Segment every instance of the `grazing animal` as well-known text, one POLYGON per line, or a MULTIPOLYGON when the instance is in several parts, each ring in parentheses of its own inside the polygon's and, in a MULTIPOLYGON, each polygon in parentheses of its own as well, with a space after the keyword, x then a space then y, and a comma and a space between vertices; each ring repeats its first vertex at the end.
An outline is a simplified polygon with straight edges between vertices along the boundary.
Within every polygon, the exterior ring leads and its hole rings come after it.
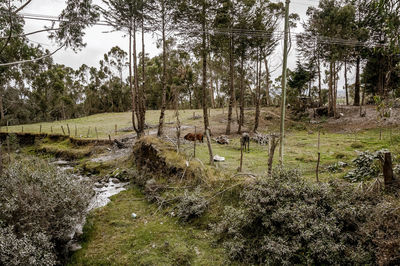
POLYGON ((189 141, 193 141, 197 140, 203 143, 204 141, 204 137, 202 133, 196 133, 198 134, 191 133, 189 133, 184 136, 184 139, 189 141))
POLYGON ((242 145, 244 146, 244 150, 246 150, 246 145, 247 147, 248 152, 250 151, 249 148, 250 141, 250 137, 248 133, 243 133, 241 139, 240 138, 241 144, 242 145))

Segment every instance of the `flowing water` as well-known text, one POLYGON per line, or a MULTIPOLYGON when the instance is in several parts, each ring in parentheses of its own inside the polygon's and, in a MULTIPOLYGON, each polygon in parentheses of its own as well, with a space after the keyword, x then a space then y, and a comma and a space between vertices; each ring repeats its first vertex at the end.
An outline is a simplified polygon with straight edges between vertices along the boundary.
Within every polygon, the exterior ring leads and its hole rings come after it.
MULTIPOLYGON (((94 195, 87 209, 88 214, 91 210, 105 206, 110 202, 110 197, 119 193, 125 190, 129 182, 121 182, 115 178, 110 178, 105 182, 100 181, 93 184, 94 195)), ((70 235, 71 240, 69 242, 67 246, 68 251, 75 251, 81 249, 81 247, 76 239, 83 233, 83 227, 86 221, 86 216, 81 221, 76 224, 74 231, 70 235)), ((59 160, 52 163, 57 166, 60 171, 68 171, 75 179, 79 181, 84 180, 90 180, 90 177, 74 173, 72 170, 74 169, 71 162, 59 160)))

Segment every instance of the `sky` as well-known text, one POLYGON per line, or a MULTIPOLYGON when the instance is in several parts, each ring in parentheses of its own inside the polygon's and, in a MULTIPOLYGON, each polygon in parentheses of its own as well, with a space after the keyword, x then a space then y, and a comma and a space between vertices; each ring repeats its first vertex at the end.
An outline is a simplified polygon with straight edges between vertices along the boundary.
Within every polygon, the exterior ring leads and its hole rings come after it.
MULTIPOLYGON (((70 49, 62 49, 53 56, 55 62, 77 69, 83 64, 98 67, 99 62, 108 51, 114 46, 118 46, 128 52, 128 38, 124 38, 124 33, 120 32, 112 32, 112 27, 102 26, 94 26, 85 30, 85 34, 84 40, 88 45, 80 51, 76 53, 70 49)), ((54 16, 58 16, 65 6, 65 0, 33 0, 22 12, 22 14, 36 14, 54 16)), ((299 14, 300 20, 297 24, 297 28, 291 31, 294 33, 298 33, 302 31, 301 23, 307 19, 306 13, 308 6, 318 6, 318 0, 292 0, 290 4, 290 11, 299 14)), ((283 39, 272 56, 270 68, 274 70, 273 78, 280 76, 282 69, 283 39)), ((48 32, 27 36, 34 43, 39 43, 46 49, 52 51, 58 49, 57 44, 48 39, 48 32)), ((162 52, 156 46, 156 39, 154 34, 148 33, 145 38, 146 51, 151 57, 157 55, 162 52)), ((36 21, 26 19, 25 32, 29 32, 41 29, 45 26, 50 26, 51 22, 36 21)), ((288 67, 293 70, 296 66, 297 54, 294 42, 294 46, 290 52, 288 62, 288 67)), ((136 47, 141 47, 140 36, 136 47)), ((101 0, 93 0, 97 4, 101 4, 101 0)), ((283 31, 283 24, 280 30, 283 31)), ((339 88, 341 87, 339 82, 339 88)))

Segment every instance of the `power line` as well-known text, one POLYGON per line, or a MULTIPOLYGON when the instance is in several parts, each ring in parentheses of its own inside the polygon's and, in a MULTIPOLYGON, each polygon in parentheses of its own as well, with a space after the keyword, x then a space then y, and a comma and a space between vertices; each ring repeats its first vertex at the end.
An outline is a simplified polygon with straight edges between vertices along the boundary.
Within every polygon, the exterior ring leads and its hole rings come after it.
MULTIPOLYGON (((207 34, 226 35, 231 35, 247 37, 254 38, 271 38, 282 39, 284 32, 282 31, 267 32, 263 30, 242 29, 238 28, 231 28, 233 29, 225 28, 221 28, 219 29, 210 29, 206 31, 207 34)), ((355 47, 386 47, 389 45, 375 42, 363 42, 355 40, 346 39, 334 37, 320 36, 315 36, 310 42, 314 42, 322 44, 327 44, 348 46, 355 47)), ((70 20, 61 19, 55 16, 41 14, 25 13, 21 13, 21 17, 25 19, 44 21, 57 22, 70 22, 70 20)), ((122 28, 127 26, 123 24, 111 24, 106 21, 98 21, 92 25, 103 26, 119 27, 122 28)), ((199 34, 204 33, 200 30, 194 30, 190 31, 182 30, 177 30, 175 34, 199 34)), ((292 36, 295 37, 295 41, 298 42, 298 38, 304 33, 293 33, 292 36)), ((72 22, 70 23, 78 23, 76 22, 72 22)))

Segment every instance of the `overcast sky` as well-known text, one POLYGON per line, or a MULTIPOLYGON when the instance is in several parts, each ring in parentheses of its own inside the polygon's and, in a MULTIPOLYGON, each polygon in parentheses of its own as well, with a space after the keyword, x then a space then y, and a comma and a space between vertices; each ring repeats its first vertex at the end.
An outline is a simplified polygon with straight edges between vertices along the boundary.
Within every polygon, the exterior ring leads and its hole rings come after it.
MULTIPOLYGON (((54 55, 55 62, 77 69, 83 64, 97 67, 100 59, 114 46, 118 46, 128 52, 128 39, 123 37, 123 32, 110 32, 111 28, 106 26, 94 26, 85 30, 86 34, 84 40, 88 45, 80 51, 76 53, 69 49, 60 51, 54 55)), ((36 14, 54 16, 58 16, 65 6, 64 0, 34 0, 23 10, 23 14, 36 14)), ((297 28, 293 32, 302 32, 301 22, 307 19, 306 13, 308 6, 318 6, 318 0, 297 0, 291 1, 290 8, 290 12, 294 12, 300 15, 300 21, 297 28)), ((47 38, 47 32, 29 36, 30 41, 39 43, 45 48, 51 51, 56 49, 57 45, 47 38)), ((271 65, 271 69, 277 69, 273 75, 275 78, 281 74, 282 50, 283 40, 272 56, 271 65)), ((154 56, 162 52, 156 48, 156 40, 149 32, 145 40, 147 53, 154 56)), ((52 24, 49 22, 37 21, 26 19, 25 32, 29 32, 37 30, 52 24)), ((294 46, 290 52, 288 66, 291 70, 295 68, 297 57, 296 50, 294 46)), ((102 0, 94 0, 95 3, 100 4, 102 0)), ((137 46, 141 48, 140 37, 137 46)))

